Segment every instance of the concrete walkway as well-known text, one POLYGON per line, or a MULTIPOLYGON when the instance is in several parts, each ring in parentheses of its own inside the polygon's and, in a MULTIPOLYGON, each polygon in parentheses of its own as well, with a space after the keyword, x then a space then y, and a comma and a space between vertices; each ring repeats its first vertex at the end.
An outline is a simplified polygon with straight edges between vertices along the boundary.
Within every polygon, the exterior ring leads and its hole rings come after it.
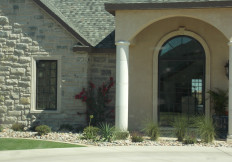
POLYGON ((0 151, 0 162, 207 162, 232 162, 232 148, 223 148, 195 147, 177 147, 173 146, 169 147, 163 146, 133 146, 101 147, 97 147, 92 146, 92 147, 71 148, 57 149, 42 149, 34 150, 4 151, 0 151))

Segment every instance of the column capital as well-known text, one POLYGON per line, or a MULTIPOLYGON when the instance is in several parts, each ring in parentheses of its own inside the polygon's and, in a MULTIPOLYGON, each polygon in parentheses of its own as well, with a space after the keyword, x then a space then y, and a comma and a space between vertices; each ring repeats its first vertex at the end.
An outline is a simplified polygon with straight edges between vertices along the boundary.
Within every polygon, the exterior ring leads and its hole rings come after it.
POLYGON ((115 45, 125 45, 129 46, 130 44, 130 42, 128 41, 119 41, 115 42, 115 45))

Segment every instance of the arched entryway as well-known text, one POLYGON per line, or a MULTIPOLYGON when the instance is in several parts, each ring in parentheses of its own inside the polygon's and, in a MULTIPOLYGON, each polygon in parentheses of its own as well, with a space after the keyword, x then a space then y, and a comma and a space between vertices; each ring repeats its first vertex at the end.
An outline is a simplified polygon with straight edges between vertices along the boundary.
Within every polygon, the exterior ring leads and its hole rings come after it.
POLYGON ((185 114, 189 117, 197 115, 204 114, 205 106, 205 52, 203 47, 197 40, 190 36, 184 35, 179 35, 173 37, 169 39, 163 44, 158 57, 158 101, 159 121, 160 125, 165 126, 170 125, 175 117, 181 114, 185 114))
POLYGON ((190 116, 194 116, 200 114, 204 114, 209 116, 210 112, 209 100, 207 100, 208 96, 207 92, 210 88, 210 52, 207 44, 202 37, 191 31, 187 30, 183 27, 180 27, 179 30, 174 31, 167 34, 157 43, 154 55, 153 70, 154 68, 153 77, 153 117, 154 121, 159 122, 163 126, 169 126, 177 115, 184 114, 190 116))

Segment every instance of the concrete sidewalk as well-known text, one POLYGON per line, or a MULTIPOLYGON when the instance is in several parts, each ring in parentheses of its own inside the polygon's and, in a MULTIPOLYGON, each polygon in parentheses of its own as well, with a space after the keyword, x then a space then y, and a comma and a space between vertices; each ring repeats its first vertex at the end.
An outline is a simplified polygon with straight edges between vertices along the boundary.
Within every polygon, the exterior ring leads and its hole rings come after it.
POLYGON ((193 147, 189 146, 178 147, 172 146, 168 147, 164 146, 133 146, 101 147, 97 147, 91 146, 93 147, 68 148, 56 149, 46 149, 30 150, 8 151, 0 151, 0 161, 3 162, 78 162, 137 162, 135 161, 142 162, 192 162, 232 162, 232 148, 227 148, 219 147, 221 148, 198 147, 193 147))

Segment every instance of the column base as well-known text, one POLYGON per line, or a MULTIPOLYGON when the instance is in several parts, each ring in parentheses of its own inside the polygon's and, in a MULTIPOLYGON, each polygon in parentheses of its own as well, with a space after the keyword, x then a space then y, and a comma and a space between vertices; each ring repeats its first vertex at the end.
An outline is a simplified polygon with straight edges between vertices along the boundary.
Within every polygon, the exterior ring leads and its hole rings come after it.
POLYGON ((227 140, 227 143, 232 143, 232 135, 228 135, 227 138, 226 142, 227 140))

